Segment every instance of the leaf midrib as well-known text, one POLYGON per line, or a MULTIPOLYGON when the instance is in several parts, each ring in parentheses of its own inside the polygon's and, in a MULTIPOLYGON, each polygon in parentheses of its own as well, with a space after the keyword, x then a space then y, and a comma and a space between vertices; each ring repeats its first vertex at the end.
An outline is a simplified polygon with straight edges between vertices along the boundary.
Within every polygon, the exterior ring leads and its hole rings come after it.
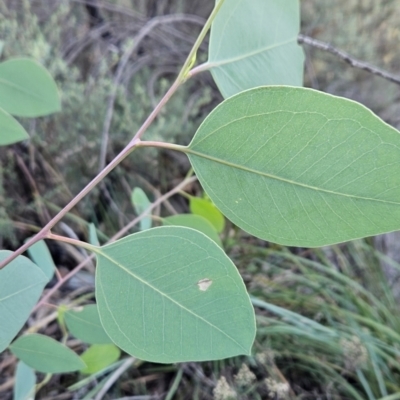
POLYGON ((259 175, 268 178, 273 179, 285 183, 290 184, 304 188, 333 195, 346 197, 354 199, 361 200, 369 201, 387 204, 400 205, 400 202, 388 201, 389 200, 378 199, 360 196, 340 192, 336 192, 332 190, 325 189, 295 181, 275 175, 253 169, 239 164, 235 164, 231 162, 196 151, 188 147, 181 150, 187 154, 196 156, 212 161, 234 168, 259 175))
POLYGON ((247 353, 248 353, 248 349, 245 348, 232 337, 218 327, 218 326, 214 325, 199 315, 195 313, 181 304, 176 301, 172 298, 155 287, 132 272, 124 266, 101 251, 99 247, 95 249, 93 249, 97 254, 102 256, 134 278, 167 299, 190 314, 204 322, 224 335, 229 338, 233 342, 247 353))
POLYGON ((75 319, 73 320, 81 322, 83 323, 92 327, 92 326, 98 328, 102 328, 102 326, 100 325, 95 324, 82 318, 80 318, 72 314, 68 314, 70 318, 75 319))
POLYGON ((35 98, 42 101, 43 102, 48 104, 52 104, 50 102, 48 103, 45 98, 34 93, 30 91, 25 90, 23 87, 19 86, 14 83, 1 78, 0 79, 0 84, 4 84, 2 85, 8 86, 17 90, 18 91, 28 95, 31 97, 35 98))
POLYGON ((232 57, 232 58, 219 61, 214 61, 208 62, 209 69, 210 68, 215 68, 228 64, 244 60, 244 59, 252 57, 279 47, 284 46, 293 42, 297 43, 297 37, 293 37, 286 41, 263 47, 236 57, 232 57))
POLYGON ((1 303, 7 301, 12 298, 24 292, 36 287, 36 286, 41 285, 45 282, 39 281, 29 286, 22 288, 19 290, 8 295, 8 296, 1 298, 0 299, 0 306, 1 304, 1 303))

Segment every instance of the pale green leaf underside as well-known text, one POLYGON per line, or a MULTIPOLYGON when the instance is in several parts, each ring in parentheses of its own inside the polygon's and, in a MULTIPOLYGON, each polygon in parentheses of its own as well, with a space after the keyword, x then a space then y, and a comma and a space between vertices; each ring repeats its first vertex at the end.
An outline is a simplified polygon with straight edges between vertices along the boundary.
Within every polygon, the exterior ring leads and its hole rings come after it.
POLYGON ((33 400, 35 396, 35 392, 36 376, 33 370, 22 362, 20 361, 17 365, 15 377, 14 392, 13 400, 33 400))
POLYGON ((12 116, 2 109, 0 107, 0 146, 12 144, 29 138, 29 136, 23 127, 12 116))
POLYGON ((45 68, 35 61, 28 59, 13 59, 0 63, 0 106, 11 114, 23 117, 36 117, 50 114, 61 110, 60 97, 55 82, 45 68))
POLYGON ((45 241, 41 240, 32 245, 28 250, 29 255, 35 263, 43 272, 47 277, 49 282, 51 280, 54 274, 56 267, 50 252, 45 241))
POLYGON ((300 25, 299 0, 225 0, 212 25, 209 49, 209 62, 212 74, 223 96, 228 97, 247 89, 263 85, 273 85, 280 84, 302 86, 303 82, 303 70, 304 56, 303 51, 297 42, 300 25))
MULTIPOLYGON (((39 268, 27 258, 23 256, 19 256, 0 271, 0 353, 4 350, 18 333, 27 320, 32 309, 35 305, 40 296, 47 281, 47 278, 39 268)), ((12 252, 3 250, 0 253, 0 262, 8 257, 12 252)))
POLYGON ((254 312, 242 280, 236 268, 227 256, 211 239, 192 229, 180 227, 159 227, 131 235, 115 243, 102 247, 97 255, 98 261, 96 272, 96 296, 101 321, 108 335, 118 346, 128 353, 140 359, 157 362, 165 363, 219 359, 242 354, 249 354, 255 335, 254 312))
POLYGON ((289 87, 262 87, 247 91, 225 101, 208 116, 199 129, 187 150, 188 155, 199 179, 208 195, 227 217, 244 230, 260 238, 285 245, 312 247, 326 245, 400 229, 400 135, 398 131, 386 124, 365 107, 355 102, 308 89, 289 87))
POLYGON ((57 373, 70 372, 83 369, 86 366, 79 356, 67 347, 47 336, 36 334, 32 334, 19 337, 10 347, 11 352, 27 365, 40 372, 47 373, 57 373))
POLYGON ((77 338, 87 343, 94 344, 107 344, 112 342, 105 332, 101 324, 98 312, 96 305, 87 305, 78 310, 70 310, 65 313, 64 317, 68 330, 77 338))

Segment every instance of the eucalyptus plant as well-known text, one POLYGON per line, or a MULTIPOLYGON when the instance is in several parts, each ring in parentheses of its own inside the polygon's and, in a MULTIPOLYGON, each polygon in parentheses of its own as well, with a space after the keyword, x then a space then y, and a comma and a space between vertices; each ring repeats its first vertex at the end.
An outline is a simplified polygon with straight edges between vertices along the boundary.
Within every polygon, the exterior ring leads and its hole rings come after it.
MULTIPOLYGON (((96 307, 77 312, 67 311, 63 318, 67 328, 76 336, 96 346, 115 344, 129 354, 140 359, 164 363, 221 359, 238 355, 250 355, 256 331, 253 307, 240 274, 223 250, 217 234, 206 233, 214 228, 192 220, 189 225, 178 218, 166 219, 161 227, 150 228, 152 219, 143 219, 140 232, 102 246, 94 239, 87 243, 54 234, 50 230, 123 159, 142 147, 153 147, 185 153, 206 193, 219 210, 241 229, 259 238, 284 245, 317 247, 400 229, 400 134, 361 104, 302 87, 304 55, 297 42, 300 23, 298 0, 219 0, 207 21, 174 83, 121 153, 107 166, 37 234, 14 252, 0 251, 0 351, 8 348, 28 366, 46 373, 85 370, 85 361, 62 344, 40 335, 23 335, 10 345, 24 324, 53 273, 51 264, 39 257, 36 264, 21 254, 44 239, 54 239, 85 248, 96 255, 96 307), (210 71, 225 100, 205 119, 188 146, 143 140, 144 133, 176 90, 190 78, 204 71, 210 71), (196 66, 196 52, 210 29, 209 60, 196 66)), ((54 82, 43 68, 30 60, 20 59, 0 63, 0 144, 6 145, 30 138, 24 129, 10 114, 22 117, 36 117, 60 110, 60 98, 54 82)), ((141 213, 149 206, 137 190, 132 197, 141 213)))

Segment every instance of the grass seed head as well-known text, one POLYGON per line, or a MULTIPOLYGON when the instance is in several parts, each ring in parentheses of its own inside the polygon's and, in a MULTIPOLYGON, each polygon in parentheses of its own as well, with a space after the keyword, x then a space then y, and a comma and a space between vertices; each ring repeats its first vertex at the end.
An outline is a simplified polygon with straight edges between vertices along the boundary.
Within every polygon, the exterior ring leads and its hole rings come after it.
POLYGON ((245 387, 249 386, 255 381, 256 377, 254 373, 249 369, 247 365, 243 363, 237 375, 234 376, 236 385, 240 387, 245 387))
POLYGON ((222 376, 218 381, 216 386, 213 391, 214 399, 215 400, 237 400, 237 395, 233 388, 230 386, 226 380, 226 378, 222 376))

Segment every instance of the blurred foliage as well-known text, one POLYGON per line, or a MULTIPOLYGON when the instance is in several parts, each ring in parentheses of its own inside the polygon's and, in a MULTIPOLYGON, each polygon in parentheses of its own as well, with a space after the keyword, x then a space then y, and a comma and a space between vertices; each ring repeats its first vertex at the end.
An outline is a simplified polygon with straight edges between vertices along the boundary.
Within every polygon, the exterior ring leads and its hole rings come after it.
MULTIPOLYGON (((1 151, 6 202, 5 209, 10 210, 10 218, 38 224, 32 216, 38 210, 33 200, 39 196, 45 201, 61 206, 84 186, 98 171, 103 127, 118 65, 148 19, 126 15, 122 11, 103 15, 110 22, 100 27, 90 27, 84 5, 68 1, 25 0, 16 2, 11 0, 0 3, 0 38, 6 38, 2 58, 6 59, 17 56, 33 57, 47 67, 59 86, 62 96, 62 112, 54 116, 32 120, 22 120, 32 139, 30 143, 1 151), (13 156, 17 152, 35 177, 37 192, 30 187, 13 156), (105 31, 112 36, 103 38, 100 33, 105 31)), ((124 147, 143 122, 161 96, 165 93, 183 61, 201 25, 184 21, 173 24, 160 24, 131 56, 116 91, 109 136, 107 159, 109 161, 124 147), (169 27, 178 26, 169 36, 161 36, 169 27), (171 52, 164 46, 178 46, 182 40, 183 45, 171 52), (187 24, 192 33, 187 37, 187 24)), ((206 113, 218 99, 204 79, 188 83, 170 102, 146 134, 147 139, 187 143, 206 113)), ((122 213, 133 213, 129 201, 128 187, 133 187, 137 181, 132 173, 137 173, 154 183, 159 183, 160 179, 158 151, 146 149, 128 158, 105 182, 122 213), (120 175, 124 175, 124 184, 120 183, 120 175)), ((81 217, 96 221, 105 219, 109 203, 103 199, 99 200, 100 192, 96 190, 80 204, 81 217), (99 203, 95 216, 93 203, 99 203)), ((115 222, 111 219, 109 228, 115 230, 115 222)), ((170 183, 163 181, 164 188, 168 188, 170 183)), ((183 173, 178 168, 176 177, 183 173)), ((188 166, 183 159, 184 170, 188 166)), ((176 10, 182 10, 178 3, 176 10)))
MULTIPOLYGON (((399 74, 400 68, 400 54, 398 46, 400 42, 400 25, 399 2, 395 0, 337 0, 333 3, 314 0, 301 0, 302 14, 302 32, 307 35, 331 44, 336 47, 349 53, 354 57, 386 70, 395 74, 399 74)), ((351 68, 333 55, 305 46, 307 58, 306 71, 306 84, 320 90, 350 98, 364 104, 378 114, 389 123, 400 129, 400 98, 397 86, 383 79, 366 72, 351 68)))

